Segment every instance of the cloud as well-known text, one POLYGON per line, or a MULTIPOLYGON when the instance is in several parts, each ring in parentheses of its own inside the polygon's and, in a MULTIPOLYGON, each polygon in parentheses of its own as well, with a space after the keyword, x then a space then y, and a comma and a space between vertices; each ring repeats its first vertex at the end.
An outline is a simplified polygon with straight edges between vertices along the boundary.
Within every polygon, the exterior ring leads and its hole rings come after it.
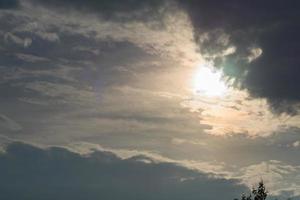
MULTIPOLYGON (((25 123, 27 134, 20 134, 19 137, 24 137, 40 139, 47 143, 51 141, 55 144, 65 138, 67 141, 70 136, 75 138, 88 137, 98 140, 104 136, 111 142, 116 135, 123 138, 138 136, 142 143, 143 134, 156 135, 163 132, 167 135, 183 132, 199 132, 202 126, 194 120, 191 127, 186 128, 190 120, 190 114, 178 105, 184 95, 184 84, 186 72, 191 69, 182 67, 194 62, 199 59, 199 55, 195 51, 192 28, 187 15, 176 7, 166 7, 162 19, 146 21, 132 20, 122 23, 117 20, 105 20, 91 12, 86 13, 72 7, 61 10, 51 9, 47 6, 37 6, 27 1, 23 1, 21 9, 0 14, 3 25, 3 35, 10 33, 21 38, 32 38, 32 43, 28 48, 24 48, 19 45, 14 46, 8 45, 4 46, 0 55, 1 73, 1 91, 4 97, 13 101, 6 101, 11 109, 19 105, 22 111, 36 113, 31 120, 26 121, 23 113, 16 117, 25 123), (6 21, 8 17, 12 17, 11 24, 6 21), (182 120, 180 124, 173 126, 177 120, 182 120), (54 36, 49 38, 42 36, 45 34, 54 36), (164 25, 158 28, 160 21, 164 25)), ((130 139, 125 139, 123 143, 130 142, 130 139)))
MULTIPOLYGON (((91 142, 96 144, 92 147, 100 152, 107 151, 113 152, 119 156, 119 162, 129 159, 150 164, 166 163, 186 168, 209 173, 211 177, 241 178, 245 175, 233 173, 249 166, 257 165, 266 160, 280 160, 281 165, 299 166, 297 148, 292 148, 292 144, 299 139, 299 115, 295 112, 297 100, 290 104, 290 99, 285 97, 277 100, 264 92, 266 86, 261 82, 256 86, 247 83, 249 77, 254 71, 258 76, 267 76, 266 83, 274 72, 260 63, 270 56, 270 50, 266 49, 267 32, 261 36, 247 29, 246 23, 258 22, 263 17, 261 10, 256 17, 243 6, 239 2, 235 5, 243 9, 232 10, 233 3, 200 1, 162 2, 152 5, 153 1, 80 1, 59 1, 23 0, 19 9, 0 12, 0 73, 1 111, 23 127, 20 131, 8 131, 7 122, 3 134, 13 140, 33 142, 46 145, 65 145, 71 142, 91 142), (222 99, 212 99, 192 95, 190 84, 196 68, 211 62, 225 72, 223 79, 229 83, 235 79, 231 93, 222 99), (261 86, 262 95, 255 95, 261 86), (258 40, 252 40, 252 36, 259 36, 258 40), (243 21, 247 12, 250 17, 243 21), (221 4, 218 9, 215 4, 221 4)), ((74 154, 85 162, 85 156, 91 157, 92 151, 88 151, 87 155, 74 154)), ((197 180, 190 177, 181 177, 183 182, 197 180)), ((52 155, 53 149, 38 150, 52 155)), ((83 179, 87 186, 96 185, 94 181, 91 185, 83 179)), ((281 59, 280 55, 276 55, 274 59, 281 59)), ((291 179, 292 186, 296 181, 291 179)), ((107 160, 116 159, 111 156, 107 160)), ((281 87, 286 87, 287 81, 281 87)), ((88 189, 82 193, 88 194, 88 189)), ((73 165, 81 166, 78 162, 73 165)))
POLYGON ((25 84, 25 88, 42 94, 43 95, 49 98, 52 98, 55 102, 55 104, 60 104, 58 103, 65 104, 77 104, 82 105, 86 104, 86 106, 87 106, 94 102, 95 96, 95 95, 89 88, 85 89, 76 88, 72 86, 64 84, 53 83, 45 82, 33 82, 31 83, 25 84))
POLYGON ((201 198, 216 199, 221 195, 231 199, 249 190, 239 183, 241 181, 250 188, 254 186, 260 178, 264 179, 271 196, 291 197, 299 195, 298 175, 300 167, 296 165, 291 165, 275 160, 265 161, 237 169, 227 174, 218 174, 214 172, 226 172, 225 168, 209 163, 184 160, 178 161, 164 157, 158 154, 142 151, 104 148, 98 145, 87 143, 74 143, 67 147, 53 147, 43 148, 17 142, 7 143, 0 156, 0 168, 3 173, 9 168, 12 173, 1 174, 0 190, 4 196, 13 200, 29 193, 31 198, 38 198, 42 195, 48 194, 50 198, 60 199, 64 197, 82 198, 78 195, 87 192, 93 198, 105 197, 111 199, 118 198, 111 195, 125 195, 122 191, 126 192, 126 197, 130 198, 133 194, 141 198, 157 199, 164 198, 178 198, 197 199, 201 198), (208 192, 214 189, 219 188, 219 194, 208 192), (22 177, 21 181, 17 183, 12 180, 22 177), (67 191, 60 188, 69 188, 67 191), (10 191, 19 191, 14 194, 10 191), (129 183, 130 187, 123 185, 129 183), (148 182, 144 183, 146 178, 148 182))
POLYGON ((128 199, 132 198, 145 199, 197 199, 201 198, 208 199, 219 199, 220 194, 225 198, 229 199, 233 198, 246 188, 239 184, 234 180, 228 180, 210 177, 209 175, 201 173, 169 163, 162 162, 158 163, 148 162, 143 162, 148 157, 138 156, 122 159, 114 154, 109 152, 101 151, 95 151, 89 154, 83 155, 71 152, 63 148, 54 147, 46 149, 41 149, 30 145, 19 143, 12 143, 6 147, 5 152, 0 155, 0 171, 1 175, 0 190, 3 198, 12 199, 28 198, 39 199, 63 199, 68 198, 76 200, 89 198, 90 199, 97 199, 101 198, 110 199, 117 199, 121 198, 128 199), (218 193, 212 192, 218 189, 218 193))
POLYGON ((21 38, 11 33, 6 33, 4 37, 5 42, 10 43, 11 43, 21 46, 25 48, 29 47, 32 43, 32 39, 27 37, 25 38, 21 38))
POLYGON ((299 93, 299 71, 298 67, 300 64, 298 56, 295 52, 299 52, 299 46, 295 45, 299 39, 298 17, 299 15, 298 11, 300 4, 296 2, 267 1, 263 3, 256 1, 250 3, 233 0, 224 2, 214 1, 178 1, 181 6, 185 7, 191 19, 195 32, 195 36, 199 44, 202 53, 210 55, 210 60, 214 61, 216 67, 222 68, 226 75, 233 78, 237 83, 240 89, 247 89, 253 97, 258 97, 267 98, 274 111, 280 113, 284 112, 292 114, 291 110, 297 111, 300 98, 299 93), (232 54, 225 56, 219 53, 230 46, 234 46, 237 50, 232 54))
MULTIPOLYGON (((25 11, 25 16, 34 19, 34 22, 27 23, 15 29, 31 32, 38 34, 43 33, 52 34, 56 33, 55 27, 64 32, 78 33, 87 37, 93 37, 106 40, 111 39, 117 41, 128 41, 144 49, 148 52, 157 55, 165 56, 180 60, 186 64, 190 64, 202 58, 195 52, 197 48, 193 41, 193 33, 189 18, 185 12, 180 9, 173 1, 128 1, 120 3, 117 1, 93 1, 87 2, 78 0, 74 2, 64 1, 59 1, 63 6, 58 6, 51 1, 37 1, 44 7, 36 6, 30 1, 25 1, 22 7, 24 11, 35 9, 29 16, 25 11), (101 9, 114 13, 113 16, 120 12, 125 12, 124 16, 121 14, 122 21, 116 20, 111 20, 97 16, 103 14, 101 9), (149 17, 149 20, 138 20, 139 17, 133 17, 127 20, 126 16, 136 12, 131 9, 141 11, 141 17, 149 17), (158 12, 158 14, 151 14, 143 13, 144 9, 151 12, 158 12), (96 11, 84 12, 85 7, 89 8, 96 11), (43 18, 39 17, 42 11, 43 18), (106 4, 110 8, 106 10, 106 4), (56 18, 50 17, 56 14, 56 18), (94 5, 99 3, 99 7, 94 5), (76 26, 69 26, 73 24, 76 26)), ((62 40, 61 36, 57 36, 62 40)))
POLYGON ((87 2, 83 0, 74 0, 76 1, 64 0, 61 1, 57 0, 32 0, 33 3, 56 9, 57 10, 76 10, 85 13, 89 13, 91 12, 95 14, 100 16, 106 20, 116 20, 120 21, 125 22, 129 20, 147 20, 159 17, 159 16, 163 15, 163 6, 167 1, 151 0, 140 1, 136 0, 104 0, 100 1, 94 0, 87 2))
POLYGON ((49 42, 56 42, 60 39, 58 33, 57 34, 58 31, 52 28, 50 28, 46 25, 41 23, 38 21, 31 21, 25 18, 23 23, 19 25, 14 27, 13 31, 16 33, 23 34, 30 34, 33 36, 31 37, 36 37, 49 42))
POLYGON ((186 144, 184 143, 195 145, 200 145, 205 146, 206 144, 205 142, 194 140, 189 140, 178 138, 173 138, 172 141, 173 144, 177 145, 186 144))
POLYGON ((272 191, 271 195, 280 195, 281 193, 285 194, 285 192, 289 191, 289 196, 298 196, 300 189, 300 182, 298 181, 299 177, 300 166, 295 166, 286 164, 276 160, 269 160, 271 161, 266 161, 246 167, 240 170, 241 175, 240 178, 244 180, 244 183, 250 186, 250 187, 256 183, 258 179, 262 178, 267 186, 268 186, 268 190, 272 191), (294 182, 291 186, 290 182, 294 182))
POLYGON ((263 52, 261 48, 251 48, 250 53, 250 55, 248 57, 248 62, 252 62, 253 61, 262 55, 263 52))
POLYGON ((21 60, 25 61, 26 62, 32 62, 30 63, 38 62, 47 61, 47 59, 42 57, 40 57, 28 54, 24 54, 20 53, 21 54, 16 54, 16 57, 20 59, 21 60))
POLYGON ((215 135, 222 135, 245 134, 251 137, 266 137, 270 136, 276 132, 285 132, 292 128, 300 128, 300 120, 299 115, 291 116, 285 113, 277 114, 271 111, 267 99, 259 99, 253 98, 246 92, 230 88, 228 93, 221 97, 211 98, 203 96, 196 96, 186 100, 181 103, 182 106, 188 108, 193 112, 199 115, 200 124, 207 125, 206 132, 215 135))
MULTIPOLYGON (((236 179, 241 181, 251 189, 261 179, 263 179, 271 196, 280 196, 285 198, 299 195, 300 191, 300 182, 297 181, 300 168, 300 164, 297 160, 298 154, 298 149, 293 152, 287 151, 285 153, 283 147, 278 147, 274 141, 278 142, 282 142, 286 139, 292 138, 280 134, 270 139, 257 139, 249 144, 243 137, 239 138, 229 138, 221 139, 220 142, 224 145, 229 145, 224 147, 225 155, 220 155, 221 158, 229 154, 242 162, 244 161, 243 157, 251 157, 250 151, 254 151, 256 161, 249 159, 250 163, 240 163, 229 166, 230 161, 225 163, 215 162, 206 162, 194 160, 177 160, 168 158, 151 152, 115 149, 104 148, 100 146, 89 143, 78 143, 70 145, 70 149, 79 151, 75 152, 88 153, 93 150, 109 151, 114 153, 124 159, 141 155, 148 157, 148 161, 157 162, 161 162, 176 163, 177 165, 202 172, 211 173, 213 177, 226 177, 226 179, 236 179), (226 150, 230 148, 235 148, 236 143, 244 147, 237 150, 238 149, 226 150), (290 156, 296 160, 292 161, 288 159, 282 159, 281 156, 286 158, 290 156), (258 158, 257 154, 261 153, 262 158, 258 158), (254 149, 250 149, 246 146, 252 146, 254 149), (236 151, 240 151, 237 154, 236 151), (281 159, 282 161, 276 160, 281 159)), ((189 145, 182 147, 187 149, 189 145)), ((214 144, 215 148, 217 148, 218 144, 214 144)), ((296 133, 295 137, 299 137, 296 133)), ((220 154, 220 150, 216 152, 220 154)))
POLYGON ((298 148, 300 145, 300 141, 294 141, 296 142, 292 143, 292 146, 296 148, 298 148))
POLYGON ((66 148, 71 151, 76 152, 82 155, 88 154, 94 151, 107 151, 111 152, 115 154, 123 159, 127 159, 133 157, 140 158, 148 163, 149 161, 155 163, 171 163, 175 165, 184 167, 191 170, 195 170, 202 173, 210 174, 211 177, 228 178, 232 178, 232 173, 227 171, 226 171, 224 163, 205 161, 190 160, 186 159, 182 160, 174 159, 163 156, 158 153, 154 151, 137 150, 119 149, 109 148, 105 148, 100 145, 87 142, 79 142, 75 143, 72 143, 62 148, 66 148))
POLYGON ((18 124, 18 123, 4 115, 0 114, 0 130, 2 133, 6 131, 18 131, 22 130, 22 126, 18 124))
MULTIPOLYGON (((123 122, 126 117, 130 122, 139 123, 143 121, 160 123, 157 115, 142 117, 145 113, 138 104, 144 105, 141 101, 145 98, 155 101, 156 93, 176 101, 185 100, 189 91, 187 79, 191 78, 193 71, 191 67, 198 67, 205 63, 203 59, 214 61, 216 66, 224 70, 226 81, 228 76, 237 81, 233 86, 243 88, 249 73, 253 70, 253 65, 265 57, 265 50, 260 42, 253 43, 247 30, 239 32, 234 30, 247 27, 240 20, 233 18, 234 12, 218 21, 211 13, 201 9, 205 8, 225 16, 226 5, 230 11, 231 2, 227 5, 221 3, 217 9, 209 2, 152 2, 127 1, 122 3, 118 1, 91 1, 87 3, 80 0, 72 2, 66 0, 54 3, 49 1, 37 1, 25 0, 19 10, 2 13, 3 33, 4 41, 0 60, 3 77, 2 82, 9 86, 2 92, 10 97, 16 97, 19 101, 42 106, 64 105, 78 109, 84 107, 102 107, 103 99, 112 92, 115 98, 119 99, 122 92, 112 91, 120 85, 142 91, 155 91, 150 95, 140 95, 128 97, 128 102, 135 101, 139 110, 133 114, 115 113, 109 117, 109 112, 97 114, 98 110, 90 114, 85 113, 77 114, 82 116, 93 115, 96 123, 97 115, 102 120, 106 117, 111 123, 118 118, 118 122, 123 122), (141 20, 133 13, 146 12, 153 10, 160 12, 153 15, 161 17, 141 20), (238 59, 243 65, 236 64, 233 70, 225 64, 231 59, 238 59), (248 40, 238 41, 244 31, 248 40), (124 15, 133 15, 121 21, 117 17, 124 15), (6 18, 12 17, 11 25, 6 18), (203 12, 193 12, 196 8, 203 12), (221 62, 223 66, 218 66, 217 61, 221 62)), ((217 135, 248 132, 252 136, 262 135, 269 136, 275 131, 281 131, 292 126, 299 127, 296 116, 290 118, 284 114, 277 116, 273 113, 280 114, 285 112, 295 115, 295 104, 289 104, 290 100, 275 100, 263 95, 258 97, 267 97, 248 100, 254 96, 250 89, 246 87, 250 92, 250 96, 244 91, 240 91, 241 97, 237 95, 226 99, 219 107, 223 112, 216 112, 211 103, 205 104, 194 101, 180 103, 185 108, 197 109, 200 120, 201 124, 197 130, 207 127, 205 131, 217 135), (244 101, 245 105, 237 105, 237 101, 244 101), (231 113, 229 118, 224 117, 224 113, 231 113), (260 124, 257 129, 251 124, 260 124), (255 112, 250 111, 247 106, 251 107, 255 112), (260 109, 267 110, 260 113, 260 109)), ((259 26, 253 18, 247 20, 251 26, 259 26)), ((122 100, 114 101, 112 96, 109 101, 116 105, 120 104, 122 100)), ((242 16, 249 12, 244 5, 236 4, 246 11, 242 16)), ((267 67, 261 67, 261 71, 267 67)))
POLYGON ((9 9, 18 7, 19 3, 19 1, 17 0, 0 0, 0 9, 9 9))

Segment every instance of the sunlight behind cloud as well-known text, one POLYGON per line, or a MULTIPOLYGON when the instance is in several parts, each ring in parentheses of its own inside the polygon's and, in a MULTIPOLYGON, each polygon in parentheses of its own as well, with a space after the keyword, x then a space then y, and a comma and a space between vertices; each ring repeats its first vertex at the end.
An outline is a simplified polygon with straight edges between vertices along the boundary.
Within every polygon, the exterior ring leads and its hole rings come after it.
POLYGON ((210 96, 222 96, 227 90, 226 84, 221 80, 222 76, 221 72, 219 71, 213 71, 210 67, 206 66, 200 66, 195 75, 194 78, 193 82, 194 90, 196 94, 210 96))

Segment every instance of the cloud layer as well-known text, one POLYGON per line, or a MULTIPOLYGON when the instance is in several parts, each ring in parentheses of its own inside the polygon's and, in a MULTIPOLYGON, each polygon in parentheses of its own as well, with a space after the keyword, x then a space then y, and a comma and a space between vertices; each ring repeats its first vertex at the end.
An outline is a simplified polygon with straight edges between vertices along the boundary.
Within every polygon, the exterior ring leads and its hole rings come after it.
POLYGON ((241 88, 247 89, 254 97, 258 97, 267 98, 274 111, 280 112, 286 112, 291 114, 298 110, 299 94, 295 91, 299 91, 299 60, 296 55, 300 48, 295 44, 299 39, 299 27, 297 22, 299 17, 298 11, 300 4, 294 1, 283 2, 281 1, 264 1, 263 3, 259 1, 241 2, 234 0, 224 2, 214 1, 191 1, 181 2, 186 8, 191 18, 202 53, 206 54, 208 58, 213 60, 217 67, 223 68, 225 74, 235 79, 241 88), (219 53, 231 47, 235 48, 234 52, 225 56, 219 53))
POLYGON ((45 150, 28 145, 19 143, 13 143, 7 147, 5 153, 0 155, 0 167, 1 175, 0 190, 3 198, 14 200, 15 199, 71 199, 77 200, 82 199, 117 199, 121 198, 126 199, 196 199, 202 198, 214 200, 219 198, 219 193, 213 192, 217 189, 221 193, 224 198, 231 199, 246 189, 235 181, 231 181, 222 179, 211 178, 209 174, 203 174, 169 163, 155 163, 146 157, 140 156, 133 157, 126 159, 122 159, 109 152, 97 151, 84 156, 74 153, 62 148, 55 147, 45 150))
POLYGON ((286 192, 291 196, 300 194, 299 183, 296 179, 300 164, 298 156, 300 138, 299 134, 300 122, 298 112, 299 96, 297 46, 299 6, 297 2, 266 1, 249 3, 231 0, 225 2, 215 1, 152 1, 120 0, 104 1, 64 0, 60 1, 34 0, 0 1, 0 143, 20 141, 42 145, 59 146, 63 148, 41 149, 25 144, 11 144, 1 158, 6 167, 12 167, 13 173, 5 175, 10 184, 1 186, 3 192, 16 198, 12 188, 16 185, 21 195, 31 192, 33 186, 41 187, 40 193, 31 193, 37 197, 58 191, 61 198, 65 197, 84 198, 79 192, 95 195, 110 195, 103 190, 122 190, 115 195, 127 195, 131 198, 135 198, 134 194, 148 197, 195 198, 205 194, 208 199, 215 199, 214 193, 201 193, 215 187, 224 189, 224 196, 233 197, 244 188, 235 186, 237 179, 250 187, 257 177, 256 171, 261 171, 274 194, 280 195, 286 192), (199 69, 208 65, 222 74, 222 84, 227 83, 227 93, 218 97, 210 97, 194 92, 193 80, 199 69), (95 152, 84 156, 68 151, 64 147, 81 148, 83 143, 104 147, 95 152), (39 185, 44 180, 43 173, 50 179, 50 185, 39 185), (59 175, 59 171, 66 173, 66 183, 59 175), (149 179, 152 185, 142 184, 142 179, 149 179), (20 182, 14 182, 18 174, 24 177, 20 182), (103 153, 104 149, 119 154, 103 153), (80 174, 80 169, 85 169, 85 174, 80 174), (51 188, 50 193, 45 190, 46 186, 51 188), (68 192, 64 185, 71 185, 68 192), (227 179, 215 179, 216 175, 227 179), (137 172, 136 178, 130 168, 137 172), (55 182, 63 184, 56 187, 55 182), (65 169, 71 169, 70 175, 65 169), (34 175, 34 170, 41 174, 34 175), (133 186, 127 184, 129 179, 133 186), (31 181, 26 184, 26 178, 31 181))

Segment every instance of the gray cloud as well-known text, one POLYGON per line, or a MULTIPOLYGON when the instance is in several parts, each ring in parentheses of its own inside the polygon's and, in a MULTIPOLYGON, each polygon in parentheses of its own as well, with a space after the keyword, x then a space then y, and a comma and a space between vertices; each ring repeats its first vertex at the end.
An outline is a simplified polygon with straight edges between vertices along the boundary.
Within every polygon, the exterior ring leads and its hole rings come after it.
POLYGON ((2 197, 6 199, 67 199, 111 199, 170 199, 219 199, 220 195, 224 198, 228 199, 232 199, 247 189, 241 185, 238 185, 237 181, 213 178, 208 174, 204 174, 190 170, 175 165, 171 163, 154 163, 146 157, 140 156, 122 159, 109 152, 96 151, 84 156, 74 153, 62 148, 55 147, 44 150, 36 147, 20 143, 13 143, 8 145, 4 153, 0 154, 0 171, 1 175, 0 188, 2 197), (218 193, 214 192, 218 189, 218 193))
POLYGON ((21 38, 11 33, 6 33, 4 37, 4 41, 7 43, 12 43, 25 48, 29 47, 32 43, 32 42, 31 38, 21 38))
POLYGON ((0 9, 8 9, 15 8, 19 5, 19 1, 17 0, 1 0, 0 3, 0 9))
POLYGON ((18 124, 18 123, 4 115, 0 114, 0 132, 3 132, 1 133, 8 131, 18 131, 22 130, 22 126, 18 124))
POLYGON ((70 11, 75 10, 79 11, 83 13, 92 13, 106 20, 112 20, 116 21, 125 22, 129 20, 137 20, 146 21, 155 19, 159 19, 164 13, 164 6, 167 1, 151 0, 140 1, 136 0, 103 0, 99 1, 95 0, 90 1, 78 0, 73 1, 67 0, 60 1, 58 0, 50 1, 52 0, 29 0, 34 4, 43 6, 60 11, 70 11))

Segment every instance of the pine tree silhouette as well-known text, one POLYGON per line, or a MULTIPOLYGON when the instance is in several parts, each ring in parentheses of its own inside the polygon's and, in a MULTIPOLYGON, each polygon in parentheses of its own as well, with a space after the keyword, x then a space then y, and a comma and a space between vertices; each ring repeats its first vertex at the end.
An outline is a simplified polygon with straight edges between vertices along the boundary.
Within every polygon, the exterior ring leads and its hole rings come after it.
POLYGON ((252 189, 252 193, 254 196, 254 200, 265 200, 267 197, 267 193, 269 192, 267 192, 264 184, 262 180, 259 183, 258 188, 256 189, 252 189))
MULTIPOLYGON (((244 193, 241 197, 241 200, 265 200, 267 198, 268 194, 268 193, 265 186, 263 182, 263 181, 262 179, 259 183, 257 188, 253 188, 250 194, 247 197, 244 193)), ((233 199, 236 200, 240 200, 238 199, 233 199)))

